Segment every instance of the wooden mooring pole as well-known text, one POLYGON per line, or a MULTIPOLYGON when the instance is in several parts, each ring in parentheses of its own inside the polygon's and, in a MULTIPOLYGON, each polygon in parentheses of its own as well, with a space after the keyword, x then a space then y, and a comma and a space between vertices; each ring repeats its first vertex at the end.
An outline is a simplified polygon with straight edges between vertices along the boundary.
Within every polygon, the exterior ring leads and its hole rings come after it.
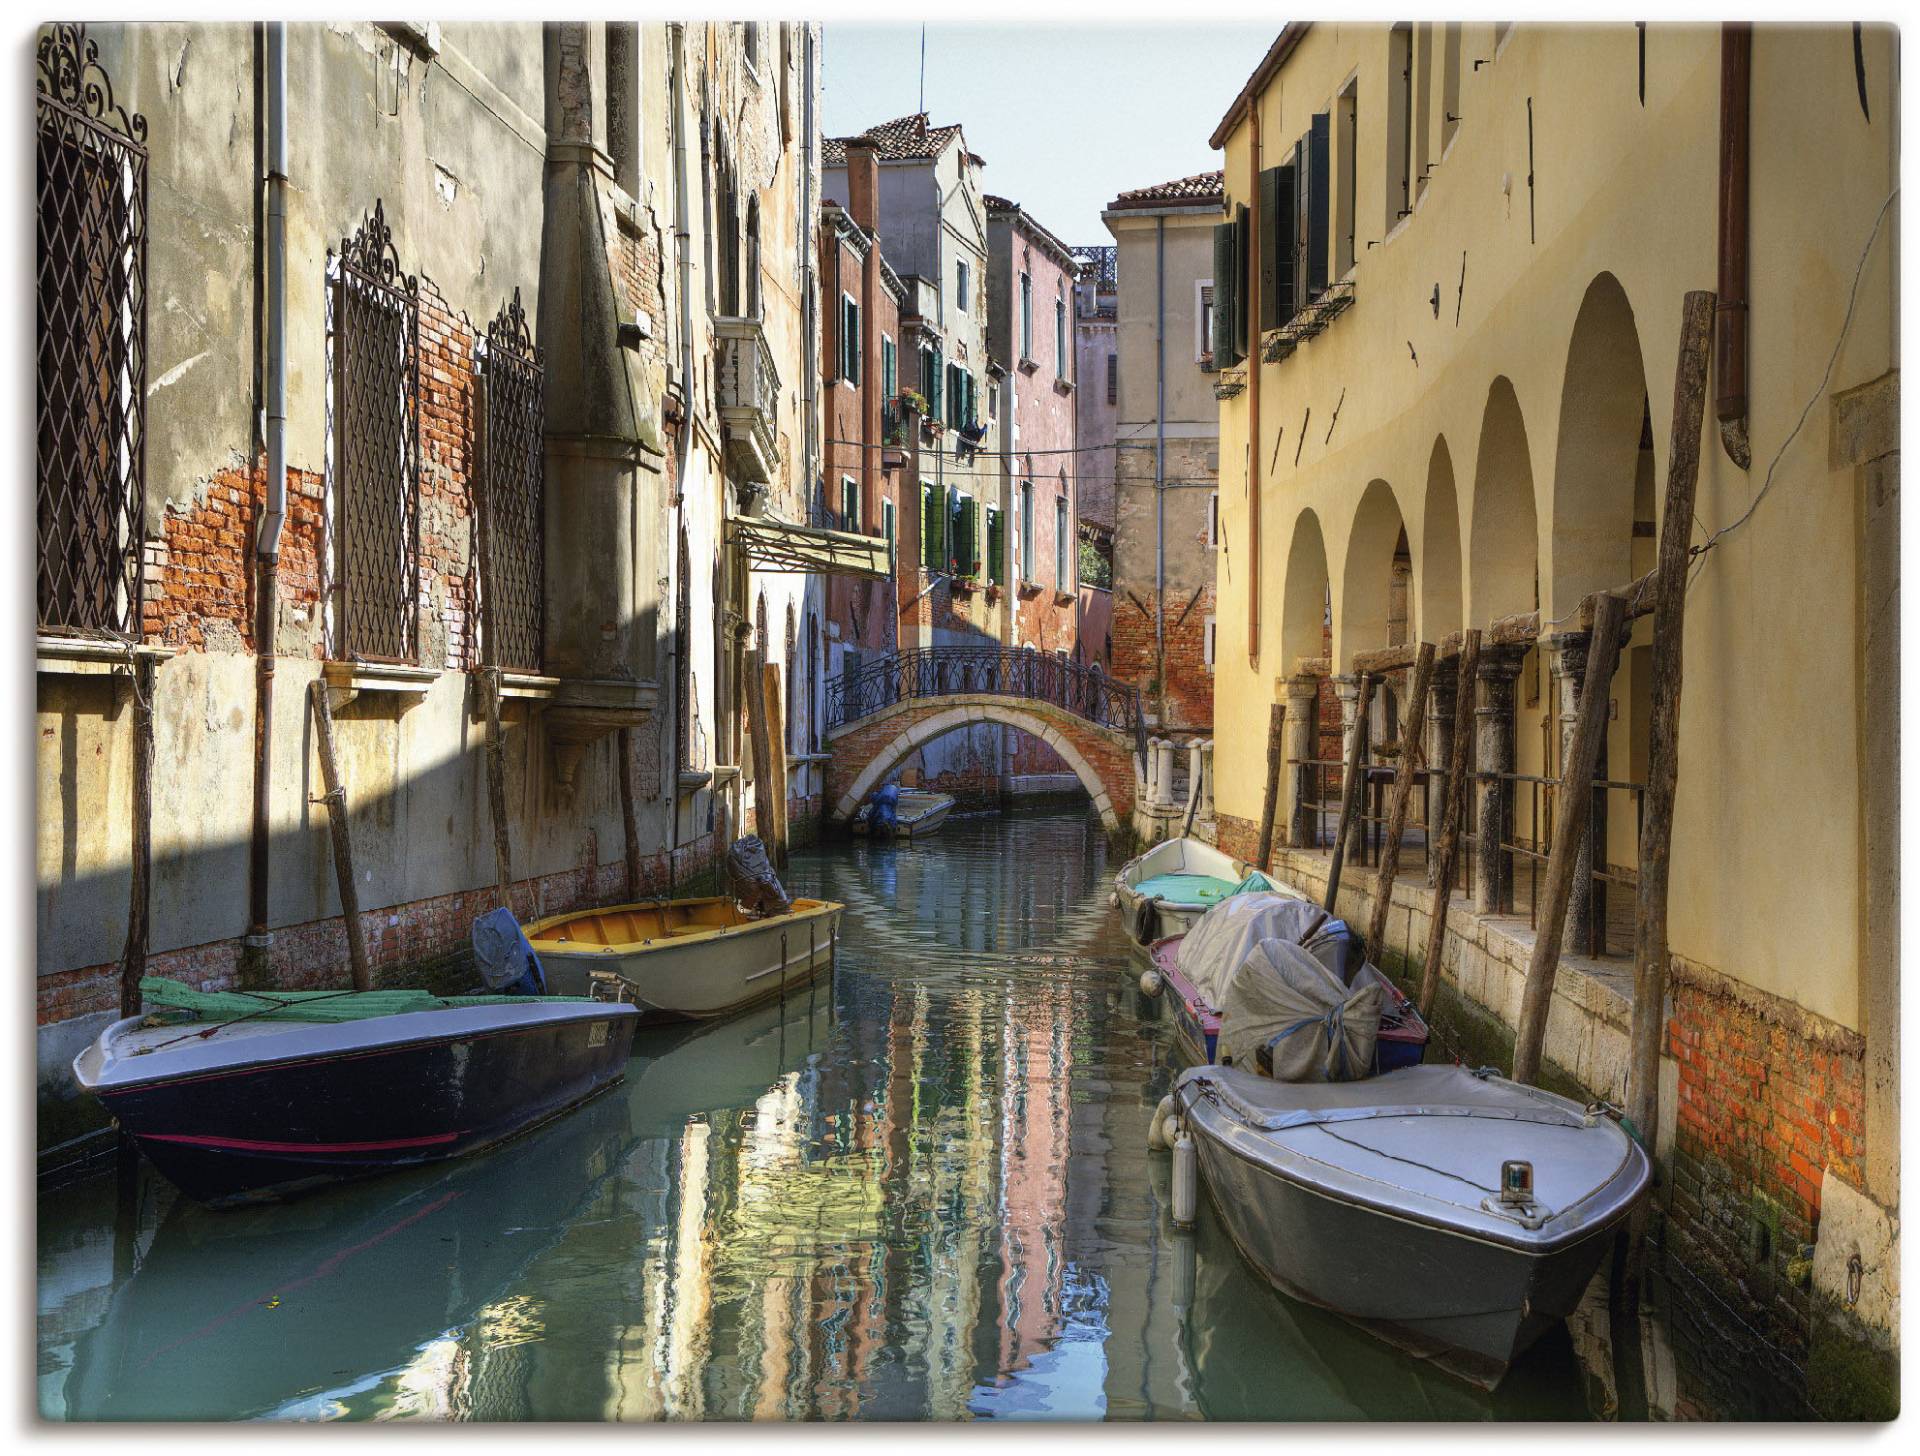
POLYGON ((1457 858, 1459 827, 1465 813, 1467 772, 1471 742, 1475 685, 1482 634, 1478 628, 1466 630, 1458 662, 1454 725, 1440 838, 1430 863, 1433 886, 1433 899, 1417 1008, 1424 1019, 1430 1015, 1439 982, 1447 919, 1457 858))
POLYGON ((1342 806, 1324 903, 1329 914, 1334 912, 1350 830, 1362 808, 1363 798, 1361 765, 1366 741, 1368 718, 1373 688, 1373 675, 1362 672, 1360 676, 1352 730, 1347 748, 1342 806))
POLYGON ((743 677, 747 698, 748 732, 754 767, 755 832, 765 845, 776 871, 781 865, 778 810, 775 801, 778 785, 773 760, 775 736, 768 721, 764 653, 757 648, 747 654, 743 677))
POLYGON ((1544 883, 1537 904, 1535 935, 1516 1032, 1513 1072, 1515 1082, 1537 1083, 1561 949, 1561 941, 1580 849, 1586 838, 1595 777, 1625 616, 1625 603, 1618 595, 1601 595, 1595 613, 1580 707, 1560 778, 1561 793, 1544 883))
POLYGON ((1379 960, 1386 935, 1387 923, 1414 782, 1424 761, 1422 734, 1436 651, 1434 644, 1422 641, 1415 661, 1408 704, 1403 719, 1400 759, 1392 788, 1385 842, 1376 878, 1374 903, 1366 944, 1368 958, 1379 960))
POLYGON ((763 706, 766 713, 774 824, 774 835, 771 845, 777 870, 783 874, 787 871, 789 842, 787 762, 782 667, 779 663, 768 662, 763 665, 763 706))
POLYGON ((142 1002, 140 983, 144 976, 150 934, 151 834, 152 810, 151 774, 154 748, 153 703, 153 663, 150 657, 136 657, 131 668, 134 705, 132 724, 133 753, 132 768, 131 874, 128 930, 122 961, 120 993, 120 1017, 138 1016, 142 1002))
POLYGON ((1650 1153, 1655 1139, 1659 1107, 1659 1059, 1666 1018, 1665 1004, 1668 970, 1667 909, 1672 823, 1677 777, 1685 595, 1697 483, 1709 353, 1716 303, 1713 292, 1693 291, 1685 298, 1670 440, 1669 469, 1657 555, 1652 626, 1649 745, 1639 853, 1635 935, 1635 988, 1629 1044, 1629 1115, 1650 1153))
POLYGON ((1255 864, 1255 868, 1265 872, 1270 867, 1278 800, 1279 784, 1284 760, 1284 733, 1286 706, 1283 701, 1271 704, 1267 757, 1265 792, 1255 864))
POLYGON ((482 669, 480 675, 485 717, 485 751, 487 784, 495 850, 497 887, 500 905, 511 913, 513 909, 511 889, 510 833, 506 800, 504 750, 502 739, 500 709, 500 669, 490 666, 482 669))
POLYGON ((328 684, 324 678, 315 678, 309 688, 329 820, 338 891, 347 933, 352 981, 355 991, 371 990, 368 952, 360 917, 351 850, 346 797, 336 755, 328 684))

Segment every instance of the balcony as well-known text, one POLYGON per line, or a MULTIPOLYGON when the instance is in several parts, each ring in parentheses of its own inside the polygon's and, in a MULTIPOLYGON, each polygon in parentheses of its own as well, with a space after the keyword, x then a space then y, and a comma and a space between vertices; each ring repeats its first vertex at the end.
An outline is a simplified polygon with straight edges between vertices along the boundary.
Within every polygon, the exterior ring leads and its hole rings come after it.
POLYGON ((751 317, 726 317, 715 320, 719 360, 718 399, 728 461, 746 482, 771 485, 780 459, 777 444, 777 410, 780 382, 761 320, 751 317))

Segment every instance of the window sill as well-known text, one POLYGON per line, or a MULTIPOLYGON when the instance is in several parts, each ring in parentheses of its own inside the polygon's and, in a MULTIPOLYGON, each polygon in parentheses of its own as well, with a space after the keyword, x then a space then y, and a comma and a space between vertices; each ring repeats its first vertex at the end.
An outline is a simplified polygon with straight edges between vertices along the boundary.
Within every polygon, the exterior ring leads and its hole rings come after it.
POLYGON ((1043 589, 1040 584, 1029 581, 1022 581, 1018 587, 1018 595, 1021 600, 1029 600, 1039 595, 1043 589))
MULTIPOLYGON (((36 640, 36 670, 38 674, 80 676, 101 676, 129 672, 129 648, 120 642, 89 638, 38 636, 36 640)), ((177 649, 164 645, 135 644, 130 651, 133 658, 161 662, 176 656, 177 649)))
POLYGON ((1056 589, 1054 595, 1054 605, 1058 607, 1064 607, 1072 605, 1077 601, 1077 595, 1071 591, 1056 589))
POLYGON ((1024 374, 1031 375, 1038 371, 1039 366, 1036 361, 1023 357, 1017 361, 1017 368, 1024 374))
POLYGON ((1076 386, 1072 381, 1063 377, 1057 377, 1053 382, 1054 391, 1064 396, 1070 396, 1075 390, 1076 386))
POLYGON ((344 707, 363 693, 390 693, 417 698, 425 695, 440 675, 438 670, 406 664, 390 664, 328 659, 323 665, 322 674, 330 689, 331 703, 334 708, 344 707))
POLYGON ((680 796, 688 796, 704 788, 713 781, 714 775, 709 771, 681 770, 677 776, 677 789, 680 796))

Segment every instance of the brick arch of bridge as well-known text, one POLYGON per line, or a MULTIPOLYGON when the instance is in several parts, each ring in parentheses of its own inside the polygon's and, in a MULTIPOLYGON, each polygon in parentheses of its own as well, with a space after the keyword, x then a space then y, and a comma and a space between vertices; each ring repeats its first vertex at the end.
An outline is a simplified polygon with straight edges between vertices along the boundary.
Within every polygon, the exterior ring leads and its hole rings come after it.
POLYGON ((846 823, 875 788, 915 750, 951 732, 985 721, 1015 728, 1046 741, 1071 768, 1091 797, 1110 833, 1130 819, 1134 802, 1136 757, 1132 735, 1095 724, 1055 706, 1030 699, 973 693, 903 701, 829 731, 828 797, 833 806, 829 816, 837 823, 846 823))

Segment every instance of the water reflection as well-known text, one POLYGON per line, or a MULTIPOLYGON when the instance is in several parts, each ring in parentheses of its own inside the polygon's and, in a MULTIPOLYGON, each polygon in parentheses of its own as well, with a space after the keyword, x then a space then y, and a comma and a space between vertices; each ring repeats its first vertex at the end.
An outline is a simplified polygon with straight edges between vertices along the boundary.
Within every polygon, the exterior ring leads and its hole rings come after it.
POLYGON ((337 1190, 281 1208, 207 1213, 149 1182, 115 1268, 111 1186, 74 1190, 42 1200, 41 1343, 43 1408, 75 1417, 583 1419, 840 1418, 1480 1418, 1582 1415, 1583 1380, 1567 1339, 1549 1342, 1490 1399, 1258 1284, 1208 1213, 1189 1237, 1165 1223, 1165 1163, 1144 1150, 1145 1122, 1170 1078, 1168 1029, 1140 1013, 1130 952, 1104 902, 1109 867, 1096 820, 1070 815, 948 823, 938 836, 909 844, 836 843, 795 856, 793 888, 848 903, 834 981, 731 1022, 642 1037, 623 1087, 498 1153, 442 1170, 337 1190))

